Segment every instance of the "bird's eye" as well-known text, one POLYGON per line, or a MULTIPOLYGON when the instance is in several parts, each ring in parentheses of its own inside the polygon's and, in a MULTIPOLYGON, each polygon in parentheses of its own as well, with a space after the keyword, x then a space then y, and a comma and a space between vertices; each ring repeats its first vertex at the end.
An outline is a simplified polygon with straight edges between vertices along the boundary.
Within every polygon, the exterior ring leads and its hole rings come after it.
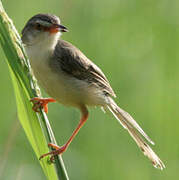
POLYGON ((40 30, 42 30, 42 26, 38 23, 39 24, 35 24, 35 29, 40 30))

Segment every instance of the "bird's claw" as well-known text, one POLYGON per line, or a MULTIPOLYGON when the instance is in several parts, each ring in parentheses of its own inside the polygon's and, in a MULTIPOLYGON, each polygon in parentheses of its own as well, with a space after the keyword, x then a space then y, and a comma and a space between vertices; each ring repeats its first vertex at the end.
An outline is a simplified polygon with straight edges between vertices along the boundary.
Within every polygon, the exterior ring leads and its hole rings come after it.
POLYGON ((35 97, 30 100, 33 104, 33 105, 32 109, 36 112, 40 112, 40 109, 44 109, 45 112, 48 113, 48 103, 50 102, 54 102, 56 101, 52 98, 43 98, 35 97))
POLYGON ((62 154, 66 149, 68 147, 65 145, 61 147, 58 146, 54 144, 50 143, 49 142, 48 146, 56 150, 53 150, 48 153, 41 155, 39 159, 40 160, 45 157, 49 155, 51 155, 50 159, 50 163, 53 163, 55 159, 55 156, 58 155, 62 154))

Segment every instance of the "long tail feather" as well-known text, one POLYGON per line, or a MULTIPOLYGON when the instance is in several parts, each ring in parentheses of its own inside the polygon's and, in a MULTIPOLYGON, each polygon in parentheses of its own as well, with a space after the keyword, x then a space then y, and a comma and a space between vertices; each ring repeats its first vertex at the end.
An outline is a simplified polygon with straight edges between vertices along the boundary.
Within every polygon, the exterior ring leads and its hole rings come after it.
POLYGON ((110 98, 110 102, 107 107, 121 124, 124 128, 128 130, 129 133, 135 141, 144 154, 146 156, 150 159, 154 167, 162 169, 166 167, 165 166, 163 162, 160 159, 150 147, 142 138, 139 134, 139 133, 143 136, 152 144, 154 144, 153 142, 142 129, 132 117, 126 112, 116 105, 116 103, 111 99, 110 98))

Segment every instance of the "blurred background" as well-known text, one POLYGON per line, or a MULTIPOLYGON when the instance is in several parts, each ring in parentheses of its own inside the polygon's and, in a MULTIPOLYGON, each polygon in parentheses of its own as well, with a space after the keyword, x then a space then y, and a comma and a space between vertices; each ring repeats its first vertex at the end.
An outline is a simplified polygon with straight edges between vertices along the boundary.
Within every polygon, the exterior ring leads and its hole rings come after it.
MULTIPOLYGON (((160 180, 177 179, 179 175, 179 83, 179 1, 161 0, 135 0, 131 1, 127 0, 81 0, 75 1, 55 0, 7 1, 3 0, 3 4, 8 14, 20 32, 27 20, 32 16, 38 13, 51 13, 61 17, 62 24, 69 28, 70 32, 63 35, 63 39, 71 42, 79 48, 104 71, 117 95, 116 102, 133 116, 146 132, 154 141, 156 145, 152 147, 166 165, 166 169, 162 171, 155 169, 149 161, 140 151, 133 140, 115 119, 111 115, 105 114, 98 108, 90 109, 90 115, 89 119, 63 156, 64 161, 70 178, 73 180, 115 180, 121 179, 130 180, 160 180)), ((35 155, 17 118, 15 98, 4 54, 0 48, 0 75, 1 89, 0 97, 1 101, 0 106, 1 121, 0 126, 0 179, 7 180, 16 179, 27 180, 36 179, 40 180, 45 179, 43 172, 35 155)), ((64 144, 69 137, 79 121, 80 115, 78 111, 72 108, 68 108, 55 103, 49 105, 49 112, 48 116, 57 139, 59 145, 64 144)))

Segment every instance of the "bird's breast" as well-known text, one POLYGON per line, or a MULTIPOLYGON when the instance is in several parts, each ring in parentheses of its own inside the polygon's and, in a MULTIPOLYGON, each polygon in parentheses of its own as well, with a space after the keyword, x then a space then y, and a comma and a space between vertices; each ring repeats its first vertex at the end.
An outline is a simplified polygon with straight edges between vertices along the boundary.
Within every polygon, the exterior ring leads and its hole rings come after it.
POLYGON ((33 72, 39 83, 49 95, 61 103, 65 105, 74 106, 78 106, 82 104, 90 105, 94 106, 98 105, 102 105, 105 103, 105 99, 104 95, 101 90, 83 80, 80 80, 74 77, 68 75, 63 72, 59 67, 58 71, 54 71, 51 67, 50 65, 50 61, 54 59, 50 58, 52 57, 52 53, 49 51, 45 51, 45 52, 28 49, 27 52, 28 56, 29 56, 33 72))

